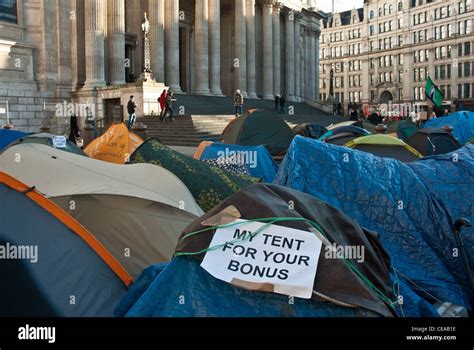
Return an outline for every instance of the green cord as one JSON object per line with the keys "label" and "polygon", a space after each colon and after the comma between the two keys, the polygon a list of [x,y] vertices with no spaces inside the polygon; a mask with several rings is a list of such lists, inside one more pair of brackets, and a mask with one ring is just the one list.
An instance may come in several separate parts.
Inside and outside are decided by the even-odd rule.
{"label": "green cord", "polygon": [[[242,239],[237,239],[215,246],[206,248],[196,252],[175,252],[174,257],[185,256],[193,256],[221,249],[228,244],[233,244],[247,241],[254,237],[255,237],[267,228],[277,222],[304,222],[308,223],[320,232],[324,238],[328,239],[326,234],[322,227],[315,222],[304,218],[296,218],[275,217],[271,218],[264,218],[247,220],[242,222],[234,222],[227,224],[219,225],[207,228],[186,234],[183,238],[183,240],[201,233],[246,224],[250,222],[266,223],[261,227],[251,236],[247,236]],[[363,274],[359,271],[352,261],[342,258],[347,267],[363,280],[364,283],[377,294],[379,298],[393,308],[397,301],[392,300],[381,291]]]}

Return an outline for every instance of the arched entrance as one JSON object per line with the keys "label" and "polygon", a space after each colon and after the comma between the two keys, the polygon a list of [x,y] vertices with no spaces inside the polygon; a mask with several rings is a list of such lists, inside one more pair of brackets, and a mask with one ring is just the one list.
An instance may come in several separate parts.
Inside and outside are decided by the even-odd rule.
{"label": "arched entrance", "polygon": [[390,102],[391,101],[393,101],[393,97],[392,93],[388,91],[384,91],[380,96],[380,103],[384,103],[386,104]]}

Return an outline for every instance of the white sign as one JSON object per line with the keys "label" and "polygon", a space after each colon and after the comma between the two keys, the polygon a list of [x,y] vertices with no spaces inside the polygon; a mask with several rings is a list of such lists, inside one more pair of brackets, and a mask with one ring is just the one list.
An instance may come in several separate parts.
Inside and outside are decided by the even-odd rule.
{"label": "white sign", "polygon": [[256,234],[256,231],[266,224],[255,222],[247,222],[243,220],[236,220],[242,224],[217,230],[209,247],[220,247],[209,250],[202,261],[201,266],[214,277],[232,284],[255,290],[262,290],[301,298],[310,299],[313,291],[314,280],[321,251],[322,243],[313,233],[275,225],[268,226],[262,231]]}
{"label": "white sign", "polygon": [[6,114],[6,108],[4,108],[0,107],[0,114]]}
{"label": "white sign", "polygon": [[53,144],[55,148],[66,148],[67,144],[67,141],[65,136],[54,136],[53,139]]}

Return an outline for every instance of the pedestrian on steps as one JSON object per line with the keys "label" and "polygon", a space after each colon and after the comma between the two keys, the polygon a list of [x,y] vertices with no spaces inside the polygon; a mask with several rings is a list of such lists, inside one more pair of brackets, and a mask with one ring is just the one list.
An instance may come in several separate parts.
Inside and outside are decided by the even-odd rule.
{"label": "pedestrian on steps", "polygon": [[172,106],[173,102],[176,102],[177,100],[173,98],[174,92],[170,90],[169,89],[166,97],[165,110],[162,122],[165,122],[168,117],[172,123],[172,121],[174,120],[173,114],[174,115]]}
{"label": "pedestrian on steps", "polygon": [[285,106],[286,100],[284,96],[285,95],[281,95],[279,99],[279,114],[285,114]]}
{"label": "pedestrian on steps", "polygon": [[166,96],[167,98],[166,88],[162,93],[158,99],[158,100],[160,107],[160,122],[163,119],[166,107]]}
{"label": "pedestrian on steps", "polygon": [[280,95],[278,93],[275,97],[275,111],[278,112],[279,112],[280,99]]}
{"label": "pedestrian on steps", "polygon": [[243,113],[243,107],[244,101],[243,96],[238,88],[235,92],[234,97],[234,104],[236,113],[236,117],[238,117],[242,115]]}
{"label": "pedestrian on steps", "polygon": [[136,110],[138,106],[134,100],[134,96],[132,95],[129,100],[127,106],[127,111],[129,115],[128,123],[128,127],[129,131],[135,124],[136,120]]}

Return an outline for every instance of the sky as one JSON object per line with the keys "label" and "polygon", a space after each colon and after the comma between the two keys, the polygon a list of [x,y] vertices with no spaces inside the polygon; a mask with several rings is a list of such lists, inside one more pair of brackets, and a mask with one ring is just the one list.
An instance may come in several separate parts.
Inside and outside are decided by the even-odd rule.
{"label": "sky", "polygon": [[[347,10],[351,10],[354,8],[361,8],[363,5],[363,0],[335,0],[335,8],[336,12],[346,11]],[[332,0],[317,0],[316,2],[316,6],[320,9],[326,12],[331,12],[332,10]]]}

